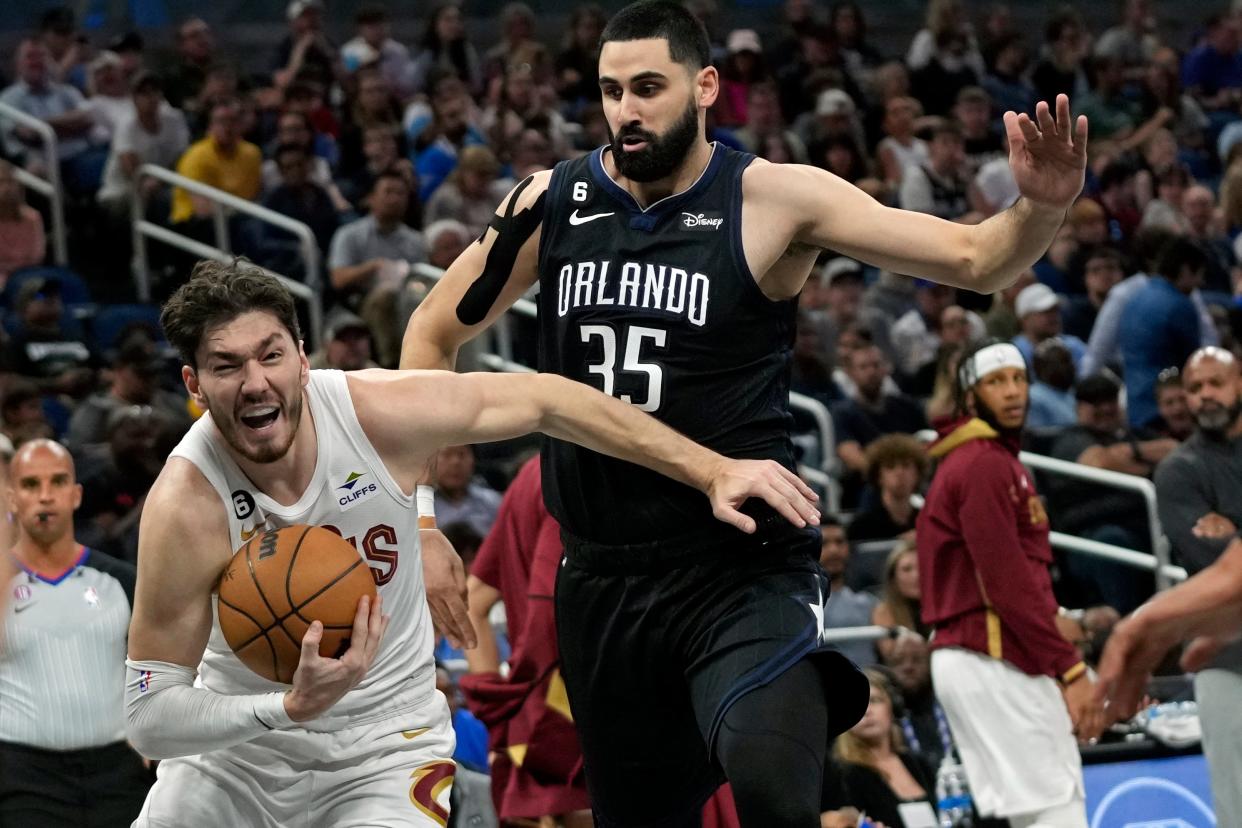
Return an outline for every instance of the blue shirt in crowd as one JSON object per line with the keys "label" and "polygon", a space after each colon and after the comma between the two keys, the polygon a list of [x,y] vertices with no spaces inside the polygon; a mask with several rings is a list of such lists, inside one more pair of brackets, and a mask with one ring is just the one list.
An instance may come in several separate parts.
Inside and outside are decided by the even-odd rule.
{"label": "blue shirt in crowd", "polygon": [[1238,52],[1227,54],[1219,52],[1208,44],[1193,49],[1184,60],[1182,70],[1183,85],[1188,88],[1198,87],[1203,95],[1210,97],[1227,88],[1242,88],[1242,53]]}
{"label": "blue shirt in crowd", "polygon": [[1027,416],[1026,425],[1033,428],[1068,426],[1077,423],[1076,402],[1073,390],[1060,391],[1038,380],[1030,384],[1029,397],[1029,408]]}
{"label": "blue shirt in crowd", "polygon": [[1151,278],[1125,307],[1118,337],[1124,368],[1129,422],[1134,426],[1142,426],[1154,419],[1158,413],[1154,394],[1157,375],[1165,368],[1182,366],[1200,344],[1200,330],[1198,313],[1192,300],[1165,278]]}

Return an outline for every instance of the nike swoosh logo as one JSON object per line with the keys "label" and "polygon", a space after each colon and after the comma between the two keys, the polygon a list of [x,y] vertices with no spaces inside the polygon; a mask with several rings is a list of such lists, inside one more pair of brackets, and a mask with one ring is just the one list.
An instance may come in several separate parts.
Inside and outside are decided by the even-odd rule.
{"label": "nike swoosh logo", "polygon": [[20,613],[30,608],[34,605],[33,602],[18,606],[14,606],[14,613]]}
{"label": "nike swoosh logo", "polygon": [[432,729],[428,727],[423,728],[419,728],[407,731],[402,731],[402,736],[408,740],[412,740],[422,735]]}
{"label": "nike swoosh logo", "polygon": [[601,218],[615,215],[615,212],[600,213],[587,216],[579,216],[576,209],[570,216],[569,221],[571,225],[576,226],[584,224],[595,220]]}
{"label": "nike swoosh logo", "polygon": [[241,540],[243,543],[248,541],[258,533],[259,528],[257,526],[249,530],[242,530],[240,534]]}

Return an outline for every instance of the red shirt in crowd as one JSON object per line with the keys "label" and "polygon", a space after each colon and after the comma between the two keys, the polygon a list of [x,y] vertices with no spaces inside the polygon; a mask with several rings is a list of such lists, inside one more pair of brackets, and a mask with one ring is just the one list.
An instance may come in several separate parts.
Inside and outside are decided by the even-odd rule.
{"label": "red shirt in crowd", "polygon": [[932,648],[961,647],[1007,661],[1027,674],[1069,679],[1082,670],[1080,653],[1059,633],[1054,620],[1058,611],[1048,567],[1052,560],[1047,514],[1027,472],[1018,459],[1018,441],[1002,435],[981,419],[958,420],[945,429],[930,453],[942,459],[917,522],[917,541],[923,620],[934,628]]}

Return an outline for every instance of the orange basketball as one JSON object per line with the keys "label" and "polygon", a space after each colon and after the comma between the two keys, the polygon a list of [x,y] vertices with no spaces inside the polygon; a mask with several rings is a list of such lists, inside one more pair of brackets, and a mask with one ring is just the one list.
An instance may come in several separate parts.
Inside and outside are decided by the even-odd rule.
{"label": "orange basketball", "polygon": [[319,620],[324,628],[319,652],[326,657],[340,657],[348,648],[359,598],[377,596],[371,570],[355,548],[339,535],[327,529],[303,524],[265,531],[247,542],[234,554],[219,584],[218,617],[223,636],[240,660],[253,671],[270,680],[289,684],[299,663],[302,639],[312,621]]}

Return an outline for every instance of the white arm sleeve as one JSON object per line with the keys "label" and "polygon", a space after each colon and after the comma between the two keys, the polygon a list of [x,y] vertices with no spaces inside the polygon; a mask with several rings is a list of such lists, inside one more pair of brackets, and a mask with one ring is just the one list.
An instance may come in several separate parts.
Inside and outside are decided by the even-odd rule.
{"label": "white arm sleeve", "polygon": [[229,696],[193,686],[195,670],[180,665],[157,661],[133,661],[127,659],[125,706],[127,735],[130,742],[141,755],[153,759],[167,759],[227,747],[247,741],[272,730],[295,727],[296,723],[285,712],[282,693]]}

